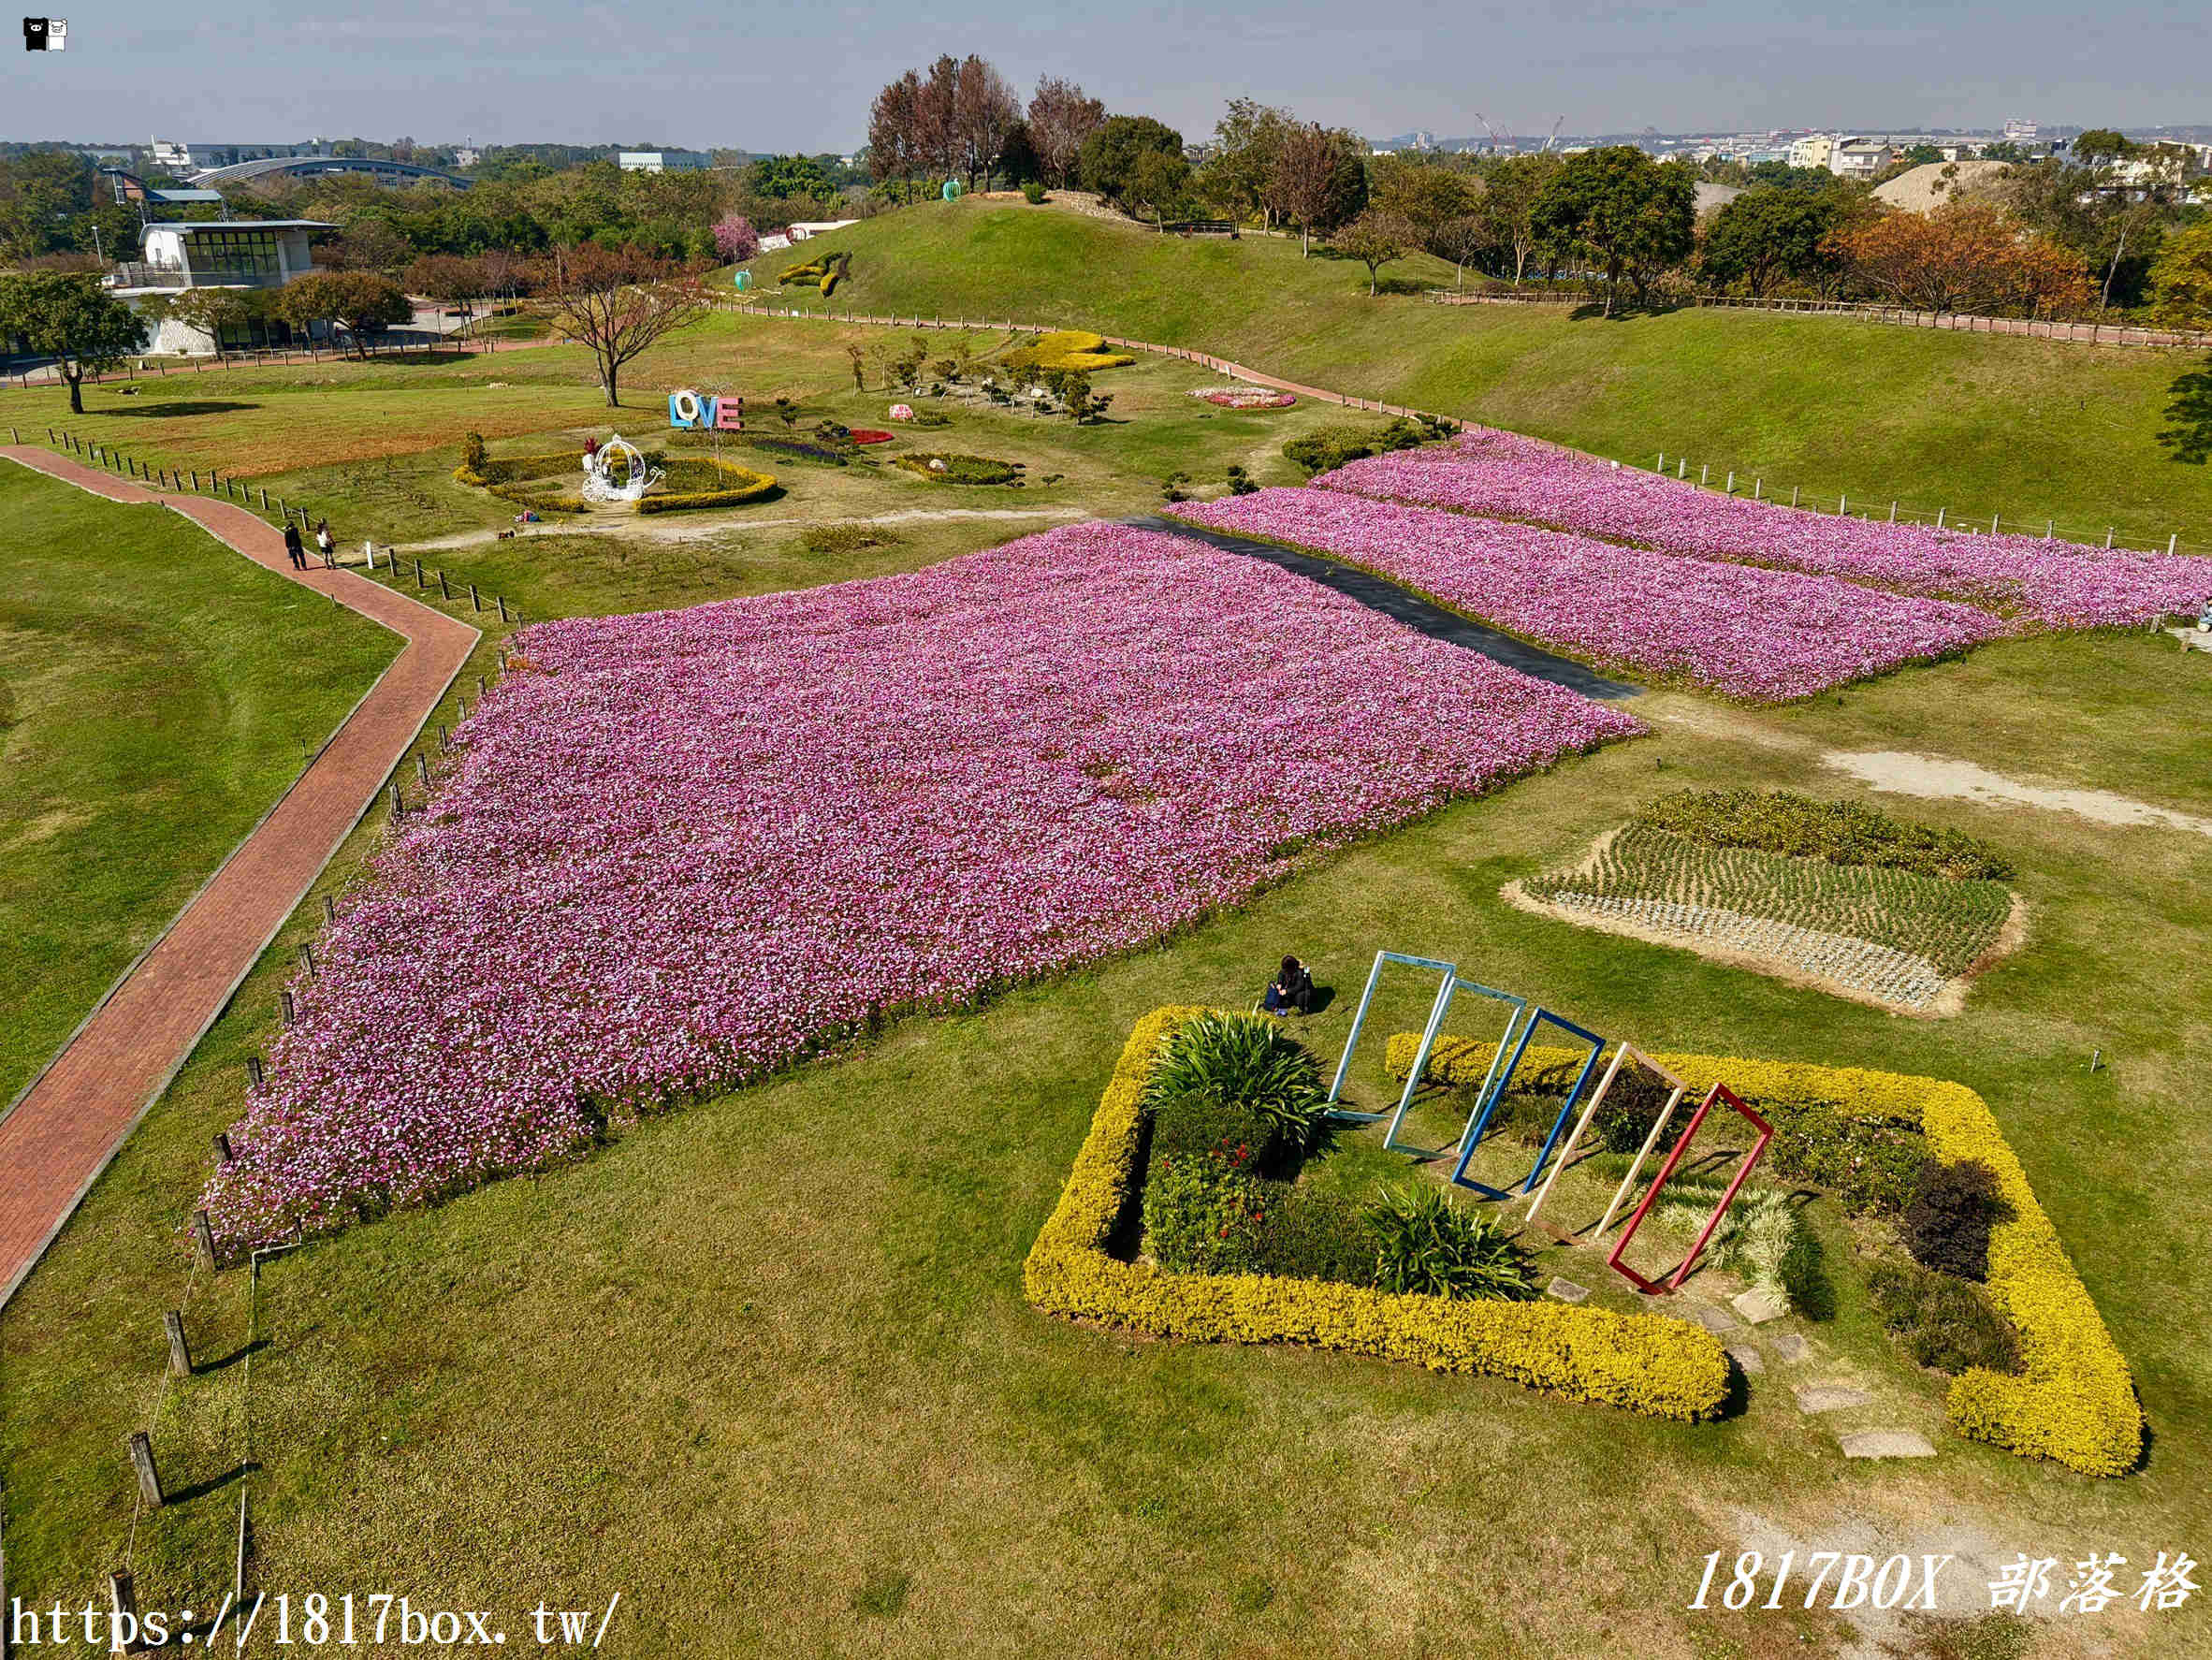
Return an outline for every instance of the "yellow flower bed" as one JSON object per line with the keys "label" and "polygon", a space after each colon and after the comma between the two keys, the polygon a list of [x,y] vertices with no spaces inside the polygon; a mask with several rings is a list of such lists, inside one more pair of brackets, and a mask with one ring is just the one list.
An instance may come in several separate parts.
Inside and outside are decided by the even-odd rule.
{"label": "yellow flower bed", "polygon": [[1682,1321],[1560,1303],[1446,1299],[1269,1275],[1174,1274],[1113,1257],[1105,1247],[1141,1184],[1142,1086],[1164,1038],[1197,1008],[1159,1008],[1137,1024],[1112,1076],[1060,1199],[1026,1260],[1024,1284],[1030,1303],[1048,1312],[1092,1318],[1153,1334],[1202,1341],[1298,1343],[1421,1364],[1433,1370],[1487,1376],[1652,1416],[1692,1421],[1718,1416],[1729,1388],[1729,1365],[1717,1338]]}
{"label": "yellow flower bed", "polygon": [[[2140,1457],[2144,1424],[2130,1371],[1988,1107],[1976,1092],[1954,1082],[1859,1069],[1656,1052],[1651,1057],[1701,1092],[1722,1082],[1755,1107],[1761,1099],[1830,1106],[1849,1116],[1891,1119],[1916,1125],[1934,1157],[1948,1162],[1977,1160],[1992,1170],[2012,1216],[1992,1230],[1986,1289],[2018,1332],[2026,1370],[2017,1376],[1973,1369],[1952,1381],[1946,1417],[1955,1433],[2027,1456],[2049,1458],[2086,1474],[2111,1477],[2128,1473]],[[1432,1050],[1427,1075],[1443,1084],[1479,1083],[1495,1047],[1489,1041],[1444,1038]],[[1579,1067],[1582,1052],[1530,1046],[1521,1070]],[[1419,1034],[1406,1032],[1389,1039],[1386,1065],[1402,1078],[1418,1052]]]}

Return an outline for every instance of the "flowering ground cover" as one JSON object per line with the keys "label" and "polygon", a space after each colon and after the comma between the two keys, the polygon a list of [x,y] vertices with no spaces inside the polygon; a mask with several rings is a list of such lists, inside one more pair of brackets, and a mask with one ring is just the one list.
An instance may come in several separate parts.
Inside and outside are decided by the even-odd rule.
{"label": "flowering ground cover", "polygon": [[1188,522],[1311,548],[1360,564],[1507,632],[1631,675],[1681,683],[1754,702],[1786,701],[1914,662],[1942,657],[2004,633],[2001,619],[1967,605],[1874,591],[1835,578],[1683,558],[1534,527],[1311,488],[1277,488],[1171,510]]}
{"label": "flowering ground cover", "polygon": [[902,575],[663,613],[542,623],[515,636],[523,658],[458,732],[458,756],[426,813],[400,829],[319,945],[319,977],[294,982],[300,1021],[284,1032],[204,1203],[226,1250],[444,1195],[575,1152],[611,1120],[757,1078],[897,1009],[951,1009],[997,986],[1152,941],[1290,869],[1312,851],[1387,826],[1643,726],[1629,716],[1405,629],[1305,578],[1186,538],[1085,524]]}
{"label": "flowering ground cover", "polygon": [[1545,525],[1679,554],[1834,575],[1912,594],[1995,607],[2055,628],[2142,625],[2161,614],[2194,610],[2212,590],[2212,559],[2103,548],[2026,536],[1985,535],[1809,512],[1728,495],[1511,433],[1479,430],[1464,433],[1450,451],[1403,452],[1355,461],[1313,482],[1336,490]]}

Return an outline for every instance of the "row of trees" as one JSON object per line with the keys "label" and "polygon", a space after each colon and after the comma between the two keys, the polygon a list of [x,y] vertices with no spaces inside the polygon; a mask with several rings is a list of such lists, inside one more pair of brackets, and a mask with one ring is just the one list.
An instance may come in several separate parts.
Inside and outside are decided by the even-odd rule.
{"label": "row of trees", "polygon": [[901,198],[911,199],[921,183],[961,178],[969,190],[988,186],[1000,173],[1015,183],[1033,180],[1061,189],[1074,182],[1083,146],[1106,121],[1104,107],[1075,83],[1055,77],[1042,78],[1026,108],[1002,74],[977,54],[959,60],[947,53],[924,70],[909,70],[880,91],[869,112],[867,155],[870,176]]}

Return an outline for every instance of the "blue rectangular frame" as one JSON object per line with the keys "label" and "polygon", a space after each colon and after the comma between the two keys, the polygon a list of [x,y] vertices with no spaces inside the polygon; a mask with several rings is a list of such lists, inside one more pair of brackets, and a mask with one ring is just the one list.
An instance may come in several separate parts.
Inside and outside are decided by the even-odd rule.
{"label": "blue rectangular frame", "polygon": [[1488,1116],[1483,1105],[1490,1099],[1499,1067],[1529,1007],[1526,999],[1472,982],[1459,979],[1455,974],[1445,988],[1407,1077],[1406,1086],[1383,1142],[1387,1150],[1408,1152],[1421,1158],[1442,1158],[1464,1146],[1466,1125],[1460,1139],[1441,1148],[1421,1148],[1398,1140],[1398,1135],[1424,1070],[1433,1044],[1452,998],[1463,990],[1508,1005],[1505,1028],[1498,1039],[1476,1104],[1469,1114],[1470,1125],[1477,1115]]}
{"label": "blue rectangular frame", "polygon": [[[1503,1201],[1513,1196],[1513,1188],[1494,1188],[1465,1174],[1467,1168],[1538,1026],[1548,1024],[1591,1045],[1591,1051],[1534,1164],[1518,1190],[1524,1194],[1532,1189],[1604,1049],[1604,1039],[1538,1006],[1521,1027],[1519,1041],[1502,1074],[1496,1076],[1494,1086],[1486,1076],[1484,1094],[1461,1141],[1459,1160],[1450,1179],[1454,1185],[1468,1187],[1492,1200]],[[1496,1059],[1493,1056],[1492,1072],[1496,1073]]]}
{"label": "blue rectangular frame", "polygon": [[1444,977],[1423,1031],[1419,1056],[1398,1111],[1402,1114],[1421,1071],[1449,1000],[1456,975],[1455,964],[1386,951],[1377,951],[1354,1021],[1323,1106],[1331,1117],[1346,1122],[1374,1123],[1390,1115],[1383,1113],[1364,1113],[1345,1109],[1337,1104],[1382,971],[1387,963],[1437,971]]}

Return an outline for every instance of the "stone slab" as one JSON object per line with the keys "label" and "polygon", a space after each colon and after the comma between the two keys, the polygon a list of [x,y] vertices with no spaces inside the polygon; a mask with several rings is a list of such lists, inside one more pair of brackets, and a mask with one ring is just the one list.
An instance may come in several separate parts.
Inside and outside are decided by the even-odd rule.
{"label": "stone slab", "polygon": [[1789,1312],[1785,1304],[1776,1300],[1768,1291],[1755,1289],[1741,1293],[1731,1299],[1730,1305],[1744,1321],[1754,1326],[1781,1318]]}
{"label": "stone slab", "polygon": [[1812,1346],[1794,1332],[1783,1332],[1767,1339],[1768,1344],[1774,1351],[1774,1358],[1786,1366],[1794,1366],[1799,1361],[1812,1359]]}
{"label": "stone slab", "polygon": [[1747,1376],[1762,1375],[1765,1370],[1764,1359],[1761,1352],[1754,1345],[1747,1344],[1728,1345],[1725,1351]]}
{"label": "stone slab", "polygon": [[1589,1289],[1559,1276],[1554,1276],[1547,1289],[1548,1295],[1569,1303],[1580,1303],[1591,1294]]}
{"label": "stone slab", "polygon": [[1849,1409],[1870,1405],[1875,1397],[1868,1391],[1846,1385],[1830,1383],[1795,1385],[1793,1391],[1800,1412],[1809,1415]]}
{"label": "stone slab", "polygon": [[1723,1310],[1707,1304],[1697,1303],[1689,1305],[1682,1311],[1684,1318],[1716,1335],[1739,1330],[1738,1322]]}
{"label": "stone slab", "polygon": [[1935,1449],[1925,1437],[1914,1432],[1893,1430],[1867,1430],[1839,1436],[1840,1445],[1847,1459],[1920,1458],[1936,1456]]}

